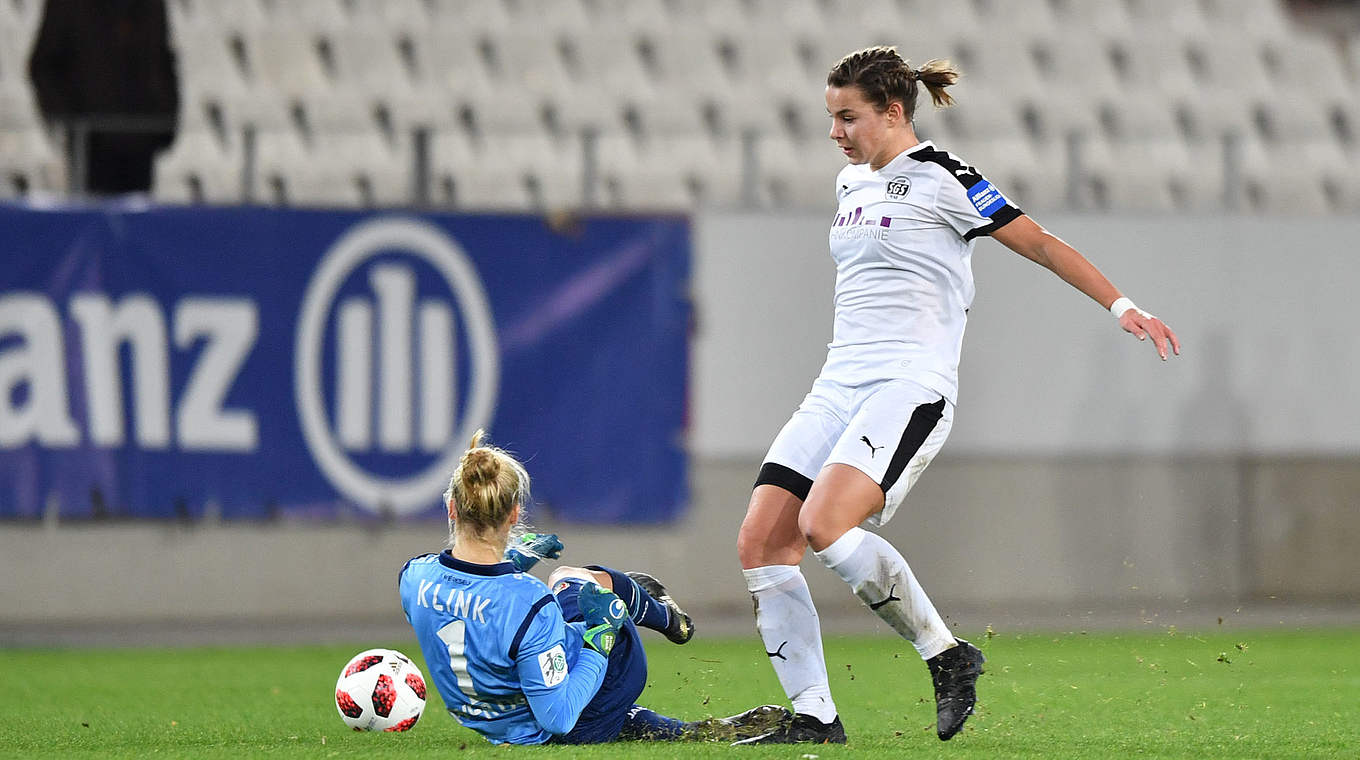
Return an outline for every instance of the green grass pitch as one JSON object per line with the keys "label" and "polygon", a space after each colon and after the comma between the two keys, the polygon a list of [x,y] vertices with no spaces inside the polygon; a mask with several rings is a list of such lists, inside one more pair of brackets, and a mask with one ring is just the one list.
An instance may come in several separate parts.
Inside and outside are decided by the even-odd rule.
{"label": "green grass pitch", "polygon": [[[963,733],[945,745],[935,738],[932,694],[926,670],[913,651],[891,636],[832,638],[825,644],[832,688],[851,740],[847,747],[620,744],[581,748],[495,748],[448,717],[433,689],[422,721],[406,734],[357,734],[344,728],[330,699],[338,671],[351,655],[378,642],[342,646],[186,649],[0,650],[0,757],[508,757],[517,753],[540,758],[800,758],[875,757],[1039,758],[1180,757],[1191,758],[1360,757],[1360,630],[1192,633],[1163,630],[1137,633],[1000,634],[975,636],[990,660],[979,684],[980,704]],[[680,648],[647,633],[651,675],[641,703],[684,719],[727,714],[783,697],[757,639],[694,641]],[[382,642],[414,656],[428,674],[414,641]]]}

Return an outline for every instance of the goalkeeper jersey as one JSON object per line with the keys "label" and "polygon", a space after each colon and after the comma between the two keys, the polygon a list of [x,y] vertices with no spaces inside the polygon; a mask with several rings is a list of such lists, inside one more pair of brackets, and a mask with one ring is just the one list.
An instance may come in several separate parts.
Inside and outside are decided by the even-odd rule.
{"label": "goalkeeper jersey", "polygon": [[537,744],[569,731],[604,680],[607,661],[601,654],[583,647],[583,623],[565,623],[556,599],[539,579],[517,571],[509,561],[485,566],[459,560],[448,551],[412,558],[401,571],[398,585],[403,610],[416,635],[431,678],[451,714],[463,725],[475,730],[494,743]]}

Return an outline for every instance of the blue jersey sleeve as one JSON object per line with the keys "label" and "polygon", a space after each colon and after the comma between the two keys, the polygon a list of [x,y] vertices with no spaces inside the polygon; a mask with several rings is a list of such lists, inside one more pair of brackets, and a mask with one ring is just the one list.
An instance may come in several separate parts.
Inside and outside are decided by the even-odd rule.
{"label": "blue jersey sleeve", "polygon": [[606,658],[594,650],[582,649],[574,662],[570,661],[567,644],[566,629],[561,613],[554,600],[540,609],[529,621],[514,655],[521,688],[538,723],[545,731],[560,735],[570,731],[603,682],[607,664]]}

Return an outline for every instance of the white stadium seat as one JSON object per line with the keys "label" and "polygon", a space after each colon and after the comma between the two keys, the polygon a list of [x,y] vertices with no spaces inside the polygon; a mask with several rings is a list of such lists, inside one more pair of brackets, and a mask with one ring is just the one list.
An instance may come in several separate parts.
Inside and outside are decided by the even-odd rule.
{"label": "white stadium seat", "polygon": [[[181,88],[180,136],[156,161],[154,195],[169,202],[235,202],[245,197],[311,205],[435,203],[513,210],[591,203],[622,208],[687,208],[714,203],[822,206],[840,157],[828,146],[822,90],[827,71],[842,55],[872,44],[892,44],[917,67],[933,56],[950,58],[963,72],[954,109],[938,114],[921,95],[917,131],[979,160],[1038,208],[1060,208],[1069,200],[1141,211],[1212,207],[1223,200],[1224,138],[1241,140],[1247,206],[1303,213],[1360,208],[1355,168],[1360,152],[1360,35],[1342,45],[1290,21],[1281,0],[971,0],[954,4],[923,0],[477,0],[168,0],[167,5]],[[42,16],[38,0],[0,0],[0,164],[8,194],[65,187],[66,160],[36,115],[25,60]],[[415,134],[431,134],[428,189],[414,189]],[[580,147],[587,132],[599,134],[599,185],[584,188],[591,175]],[[1072,145],[1083,146],[1085,177],[1072,187],[1066,162]],[[489,155],[511,150],[536,157],[528,163],[496,164]],[[812,160],[789,162],[790,151],[804,151]]]}
{"label": "white stadium seat", "polygon": [[204,123],[194,125],[182,124],[171,147],[157,156],[153,169],[152,197],[161,202],[180,204],[202,203],[229,204],[242,202],[245,179],[244,156],[238,134],[218,136]]}

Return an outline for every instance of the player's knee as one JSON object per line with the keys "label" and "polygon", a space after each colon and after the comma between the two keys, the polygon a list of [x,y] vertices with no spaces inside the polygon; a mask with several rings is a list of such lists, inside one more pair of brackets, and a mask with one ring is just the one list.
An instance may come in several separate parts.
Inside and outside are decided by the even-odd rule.
{"label": "player's knee", "polygon": [[820,551],[835,541],[844,530],[836,520],[828,519],[823,511],[812,509],[806,509],[800,513],[798,523],[800,533],[808,545],[815,551]]}
{"label": "player's knee", "polygon": [[737,544],[738,555],[741,566],[746,569],[772,565],[798,565],[806,548],[800,537],[794,534],[792,541],[786,542],[779,541],[767,531],[763,531],[753,528],[748,522],[744,522],[738,533]]}
{"label": "player's knee", "polygon": [[555,586],[559,581],[567,579],[594,580],[592,572],[585,568],[562,565],[554,569],[549,575],[548,584],[550,588]]}
{"label": "player's knee", "polygon": [[764,543],[759,536],[754,535],[744,522],[737,535],[737,549],[739,560],[743,567],[751,567],[760,566],[763,553],[763,547]]}

